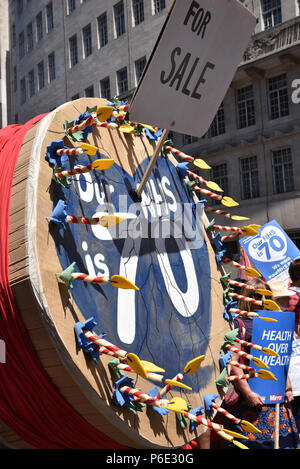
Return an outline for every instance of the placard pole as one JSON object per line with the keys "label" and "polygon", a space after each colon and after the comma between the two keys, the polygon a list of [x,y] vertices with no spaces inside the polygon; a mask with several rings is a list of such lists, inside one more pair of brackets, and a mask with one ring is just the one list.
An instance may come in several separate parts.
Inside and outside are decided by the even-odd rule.
{"label": "placard pole", "polygon": [[140,184],[136,192],[137,197],[140,198],[152,171],[165,141],[167,138],[169,131],[170,130],[164,130],[155,150],[155,152],[151,159],[149,164],[144,174]]}
{"label": "placard pole", "polygon": [[274,449],[279,449],[279,429],[280,411],[280,405],[278,402],[275,406],[275,430],[274,445]]}

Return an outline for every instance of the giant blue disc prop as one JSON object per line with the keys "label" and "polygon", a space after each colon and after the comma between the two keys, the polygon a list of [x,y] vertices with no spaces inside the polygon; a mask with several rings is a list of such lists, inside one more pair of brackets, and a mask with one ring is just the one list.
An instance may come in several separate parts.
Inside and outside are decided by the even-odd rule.
{"label": "giant blue disc prop", "polygon": [[[47,148],[54,141],[64,140],[66,148],[80,147],[80,142],[74,142],[64,133],[63,122],[74,120],[89,107],[107,105],[106,101],[95,98],[78,100],[64,105],[47,115],[34,131],[35,135],[23,158],[28,162],[29,173],[26,195],[27,224],[24,234],[27,245],[28,265],[26,282],[14,277],[15,293],[22,310],[21,295],[27,292],[37,306],[32,306],[31,319],[26,326],[34,337],[32,322],[37,321],[43,329],[42,340],[36,341],[35,346],[47,371],[51,375],[51,367],[43,356],[43,347],[47,341],[50,353],[58,357],[57,372],[52,378],[65,397],[86,420],[116,441],[134,448],[179,447],[205,431],[206,427],[199,425],[191,433],[189,421],[185,427],[172,412],[165,416],[158,415],[149,404],[136,413],[125,406],[119,407],[112,399],[116,378],[109,363],[115,358],[102,352],[96,360],[79,346],[74,327],[78,322],[94,321],[93,333],[120,348],[162,368],[164,378],[160,383],[145,379],[132,372],[123,372],[134,380],[134,387],[148,394],[155,385],[160,391],[165,385],[164,379],[171,379],[183,371],[186,364],[196,357],[206,355],[197,373],[184,375],[183,383],[193,389],[189,391],[173,387],[165,399],[180,396],[194,409],[203,405],[203,397],[207,392],[216,393],[215,381],[219,373],[219,350],[228,327],[223,318],[223,292],[213,250],[205,232],[202,205],[194,203],[185,185],[179,177],[173,161],[166,157],[159,157],[140,200],[134,195],[158,142],[149,140],[145,135],[137,136],[121,132],[117,129],[95,127],[85,141],[99,149],[95,157],[85,153],[64,159],[64,169],[71,170],[76,166],[86,166],[96,159],[114,159],[115,163],[109,169],[72,176],[67,186],[52,180],[53,170],[45,157]],[[116,289],[112,283],[98,284],[73,280],[69,289],[58,276],[73,263],[74,272],[85,273],[92,277],[121,275],[137,286],[139,290]],[[126,219],[114,226],[88,225],[63,222],[59,224],[48,221],[58,203],[63,203],[67,215],[90,218],[116,213]],[[69,394],[66,389],[71,381],[73,386]]]}

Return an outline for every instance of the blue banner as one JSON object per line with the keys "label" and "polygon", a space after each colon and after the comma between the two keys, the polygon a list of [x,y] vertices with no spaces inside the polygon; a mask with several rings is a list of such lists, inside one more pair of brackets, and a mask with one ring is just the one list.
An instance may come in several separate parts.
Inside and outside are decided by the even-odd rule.
{"label": "blue banner", "polygon": [[288,270],[289,266],[292,261],[300,256],[300,251],[277,222],[274,220],[258,229],[259,235],[246,237],[240,240],[241,245],[245,250],[247,254],[254,263],[259,272],[263,275],[267,282],[279,278],[285,281],[289,280]]}
{"label": "blue banner", "polygon": [[[57,183],[53,193],[54,208],[60,199],[65,201],[68,214],[89,217],[99,217],[108,213],[132,214],[136,217],[108,229],[100,225],[88,226],[79,226],[75,224],[64,224],[52,231],[62,271],[76,261],[75,272],[87,273],[92,276],[101,275],[123,275],[139,287],[139,291],[117,289],[111,285],[87,284],[83,282],[74,282],[70,294],[86,320],[94,316],[97,325],[94,330],[96,334],[105,334],[108,341],[129,352],[137,354],[141,358],[155,363],[166,370],[166,377],[174,377],[191,358],[205,354],[209,349],[209,339],[211,328],[211,277],[209,257],[201,216],[203,209],[203,204],[192,204],[186,187],[180,180],[175,166],[167,159],[159,157],[142,196],[142,203],[135,203],[130,194],[130,190],[136,187],[149,164],[148,157],[138,166],[133,177],[115,163],[108,171],[82,174],[73,179],[71,188],[63,188]],[[199,374],[187,375],[185,381],[196,393],[209,383],[214,372],[213,367],[206,366],[201,368],[201,380]],[[89,163],[89,157],[82,155],[75,161],[84,166]]]}
{"label": "blue banner", "polygon": [[[295,320],[295,314],[290,312],[273,312],[264,310],[257,312],[264,317],[276,319],[278,322],[267,322],[263,321],[258,318],[254,318],[253,322],[252,343],[262,346],[264,348],[268,348],[278,353],[279,357],[266,354],[261,351],[256,350],[252,347],[250,353],[264,362],[268,366],[268,370],[276,377],[277,381],[271,380],[265,380],[261,378],[253,378],[249,379],[249,385],[251,390],[259,394],[263,399],[266,404],[280,403],[284,402],[285,388],[291,354]],[[264,368],[256,365],[251,360],[250,365],[257,370]]]}

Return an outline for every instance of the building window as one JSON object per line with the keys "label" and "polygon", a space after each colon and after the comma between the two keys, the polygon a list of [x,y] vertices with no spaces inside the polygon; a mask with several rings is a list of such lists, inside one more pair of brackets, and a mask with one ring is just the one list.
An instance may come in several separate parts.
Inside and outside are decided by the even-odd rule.
{"label": "building window", "polygon": [[281,0],[262,0],[262,11],[265,29],[267,29],[273,27],[282,22]]}
{"label": "building window", "polygon": [[190,135],[185,134],[184,136],[183,134],[183,145],[188,145],[194,143],[198,141],[198,138]]}
{"label": "building window", "polygon": [[100,47],[101,47],[105,46],[108,42],[108,35],[107,18],[107,14],[105,13],[98,17],[98,30]]}
{"label": "building window", "polygon": [[114,14],[115,22],[116,36],[118,37],[125,33],[125,21],[124,4],[122,0],[121,2],[114,6]]}
{"label": "building window", "polygon": [[249,199],[260,197],[259,186],[259,179],[257,161],[257,156],[245,158],[240,159],[241,180],[242,188],[242,199],[246,200]]}
{"label": "building window", "polygon": [[19,57],[20,59],[24,57],[25,53],[25,43],[24,32],[21,32],[19,35]]}
{"label": "building window", "polygon": [[165,0],[153,0],[154,9],[154,13],[156,14],[160,12],[161,10],[165,8],[166,4],[165,6]]}
{"label": "building window", "polygon": [[226,132],[225,123],[225,117],[224,104],[222,103],[210,127],[208,131],[208,137],[211,138],[225,133]]}
{"label": "building window", "polygon": [[84,56],[85,58],[92,54],[92,37],[91,24],[90,24],[84,28],[83,31],[83,38],[84,52]]}
{"label": "building window", "polygon": [[[211,175],[212,180],[220,186],[220,187],[227,196],[228,194],[228,180],[227,165],[226,163],[218,165],[212,166]],[[215,205],[221,202],[215,199],[211,199],[211,205]]]}
{"label": "building window", "polygon": [[12,43],[14,49],[16,46],[16,28],[14,23],[12,26]]}
{"label": "building window", "polygon": [[34,72],[33,70],[29,72],[28,76],[29,92],[29,96],[32,97],[35,93],[35,85]]}
{"label": "building window", "polygon": [[75,66],[78,62],[78,51],[77,40],[77,36],[76,34],[70,38],[69,41],[70,59],[70,63],[71,67]]}
{"label": "building window", "polygon": [[275,119],[290,115],[289,114],[289,101],[287,81],[287,77],[285,73],[278,76],[269,79],[268,82],[269,106],[270,120]]}
{"label": "building window", "polygon": [[128,90],[128,77],[127,68],[125,68],[117,72],[118,90],[118,92],[120,95],[126,93]]}
{"label": "building window", "polygon": [[23,0],[17,0],[17,10],[18,14],[21,14],[23,11]]}
{"label": "building window", "polygon": [[135,62],[136,81],[137,84],[140,80],[146,65],[146,57],[143,57]]}
{"label": "building window", "polygon": [[44,63],[43,61],[38,64],[38,82],[39,90],[43,89],[45,85],[45,78],[44,67]]}
{"label": "building window", "polygon": [[144,5],[143,0],[132,0],[132,6],[133,10],[134,22],[135,26],[136,26],[142,22],[144,21]]}
{"label": "building window", "polygon": [[18,91],[17,90],[17,68],[18,67],[14,66],[14,92]]}
{"label": "building window", "polygon": [[237,90],[237,100],[238,122],[238,128],[240,129],[255,125],[256,121],[255,120],[255,111],[254,98],[253,85],[248,86]]}
{"label": "building window", "polygon": [[224,193],[228,194],[228,182],[227,165],[226,163],[218,165],[212,166],[211,174],[212,180],[218,184],[220,186]]}
{"label": "building window", "polygon": [[54,80],[55,80],[56,76],[55,63],[55,54],[53,51],[48,57],[48,62],[49,76],[49,80],[50,82]]}
{"label": "building window", "polygon": [[294,183],[293,168],[291,150],[290,148],[288,148],[275,151],[273,151],[273,169],[274,191],[276,194],[281,193],[290,192],[294,190]]}
{"label": "building window", "polygon": [[68,5],[69,13],[73,12],[76,8],[76,0],[68,0]]}
{"label": "building window", "polygon": [[47,25],[47,30],[48,32],[52,30],[54,27],[53,9],[53,5],[51,1],[50,3],[48,3],[46,7]]}
{"label": "building window", "polygon": [[91,86],[85,89],[85,97],[94,97],[94,88],[92,84]]}
{"label": "building window", "polygon": [[27,50],[29,51],[33,49],[33,26],[31,22],[27,27]]}
{"label": "building window", "polygon": [[101,98],[103,98],[109,100],[111,95],[110,86],[110,80],[108,76],[100,81],[100,86]]}
{"label": "building window", "polygon": [[297,232],[289,232],[287,233],[290,238],[298,248],[299,250],[300,248],[300,231],[295,231]]}
{"label": "building window", "polygon": [[36,20],[37,36],[37,41],[40,41],[43,37],[43,23],[42,14],[41,12],[36,16]]}
{"label": "building window", "polygon": [[21,105],[25,103],[26,101],[26,81],[24,77],[20,82],[20,101]]}

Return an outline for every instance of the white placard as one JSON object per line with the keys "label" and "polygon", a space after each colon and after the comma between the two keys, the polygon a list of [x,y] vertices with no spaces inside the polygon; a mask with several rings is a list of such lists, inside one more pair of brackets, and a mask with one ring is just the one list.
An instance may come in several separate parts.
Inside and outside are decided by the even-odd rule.
{"label": "white placard", "polygon": [[161,36],[153,52],[147,68],[132,100],[129,114],[130,120],[147,124],[182,133],[201,137],[206,133],[230,85],[234,75],[241,61],[255,27],[256,19],[254,15],[244,7],[240,0],[205,0],[197,1],[177,0]]}

